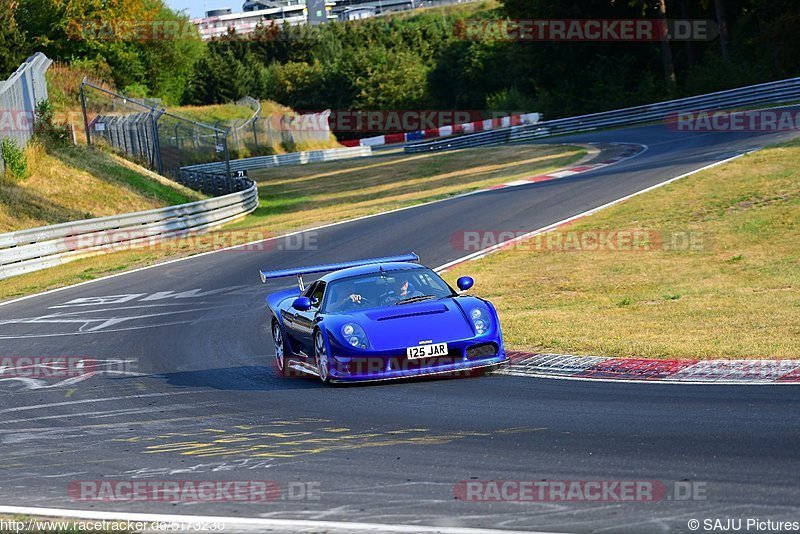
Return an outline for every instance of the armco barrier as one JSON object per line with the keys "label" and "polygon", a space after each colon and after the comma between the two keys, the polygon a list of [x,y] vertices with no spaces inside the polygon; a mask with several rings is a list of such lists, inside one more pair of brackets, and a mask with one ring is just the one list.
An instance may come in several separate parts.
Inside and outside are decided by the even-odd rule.
{"label": "armco barrier", "polygon": [[[231,172],[246,170],[252,170],[282,166],[341,160],[358,157],[366,157],[372,154],[372,147],[354,147],[350,148],[341,148],[296,152],[287,154],[253,157],[230,161],[230,168]],[[220,174],[226,173],[224,161],[183,167],[181,171],[187,171]]]}
{"label": "armco barrier", "polygon": [[[24,147],[32,136],[37,105],[48,98],[45,73],[53,61],[40,52],[38,52],[26,60],[8,79],[0,82],[0,115],[5,126],[0,128],[0,139],[9,138],[13,140],[18,147]],[[0,156],[0,176],[4,171],[4,162]]]}
{"label": "armco barrier", "polygon": [[205,231],[252,212],[258,205],[258,191],[255,183],[249,182],[244,190],[205,200],[153,210],[79,221],[0,234],[0,279],[59,265],[77,257],[116,248],[142,245],[193,232]]}
{"label": "armco barrier", "polygon": [[373,137],[342,141],[341,144],[348,146],[368,146],[377,147],[420,140],[447,137],[482,132],[487,132],[513,126],[537,124],[541,119],[541,115],[535,112],[518,115],[513,115],[469,123],[448,126],[411,132],[399,133],[392,133]]}
{"label": "armco barrier", "polygon": [[675,100],[568,118],[545,121],[532,125],[515,126],[501,130],[464,135],[460,137],[406,145],[405,152],[414,153],[489,145],[528,140],[583,131],[663,121],[667,120],[670,114],[681,112],[732,110],[754,106],[781,104],[800,100],[800,78],[788,79]]}
{"label": "armco barrier", "polygon": [[245,178],[230,177],[224,172],[220,174],[190,170],[186,168],[181,168],[175,180],[179,183],[192,189],[200,191],[213,196],[221,196],[247,189],[253,181]]}

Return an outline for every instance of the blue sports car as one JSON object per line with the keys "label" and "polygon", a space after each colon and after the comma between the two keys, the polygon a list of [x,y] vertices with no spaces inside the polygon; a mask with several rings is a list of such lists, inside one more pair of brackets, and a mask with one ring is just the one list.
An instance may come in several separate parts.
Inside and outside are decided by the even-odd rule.
{"label": "blue sports car", "polygon": [[[440,374],[456,374],[495,367],[507,361],[500,326],[495,308],[489,301],[462,294],[474,284],[470,277],[460,277],[457,282],[460,292],[456,292],[435,272],[414,262],[420,260],[415,254],[260,273],[262,281],[296,275],[299,287],[276,292],[267,296],[278,371],[285,376],[293,370],[319,377],[324,382],[356,382],[404,378]],[[306,287],[302,275],[329,272]]]}

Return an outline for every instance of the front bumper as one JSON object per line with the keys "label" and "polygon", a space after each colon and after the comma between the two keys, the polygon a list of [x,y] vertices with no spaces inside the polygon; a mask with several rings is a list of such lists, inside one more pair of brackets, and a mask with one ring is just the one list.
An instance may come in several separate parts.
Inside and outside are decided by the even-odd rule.
{"label": "front bumper", "polygon": [[[477,369],[496,366],[506,363],[509,359],[505,352],[502,339],[474,339],[448,342],[448,355],[439,357],[415,360],[409,360],[405,354],[405,348],[388,351],[369,351],[355,352],[335,343],[331,343],[330,379],[334,382],[365,382],[418,377],[434,375],[464,376]],[[492,345],[494,349],[491,353],[484,348],[488,345]],[[484,347],[477,351],[476,346]]]}

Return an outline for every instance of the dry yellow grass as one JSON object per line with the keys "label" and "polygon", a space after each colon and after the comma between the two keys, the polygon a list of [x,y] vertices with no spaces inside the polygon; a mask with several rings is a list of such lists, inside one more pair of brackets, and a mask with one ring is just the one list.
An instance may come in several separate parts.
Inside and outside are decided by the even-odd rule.
{"label": "dry yellow grass", "polygon": [[193,201],[204,197],[199,194],[104,152],[88,150],[84,147],[67,147],[49,151],[37,143],[31,143],[26,150],[30,174],[28,178],[19,182],[0,181],[0,232],[4,232],[76,220],[144,210]]}
{"label": "dry yellow grass", "polygon": [[[280,126],[280,117],[297,114],[290,108],[269,100],[262,100],[261,105],[261,112],[262,120],[259,124],[262,131],[259,141],[262,151],[257,154],[252,152],[255,148],[248,144],[246,149],[230,157],[246,157],[268,153],[279,154],[289,152],[333,148],[338,148],[342,147],[332,133],[325,139],[313,139],[301,140],[290,146],[285,145],[279,141],[281,136],[277,130]],[[188,106],[178,107],[173,110],[176,114],[214,126],[232,126],[234,122],[250,118],[255,110],[246,106],[239,106],[233,103],[224,104],[204,106]],[[263,130],[268,119],[275,129],[272,144],[268,147],[263,146],[266,141]],[[253,143],[252,133],[248,130],[242,134],[248,139],[248,143]],[[233,136],[228,141],[233,144]],[[231,151],[236,148],[231,144]],[[299,137],[303,137],[301,131]]]}
{"label": "dry yellow grass", "polygon": [[0,281],[0,300],[71,284],[128,269],[218,248],[220,241],[226,245],[242,243],[282,232],[336,221],[427,201],[526,176],[538,174],[571,164],[587,153],[584,149],[575,147],[516,146],[418,156],[402,155],[297,166],[250,174],[263,186],[260,205],[256,212],[239,222],[228,226],[219,234],[163,244],[153,248],[122,251],[78,260],[61,266]]}
{"label": "dry yellow grass", "polygon": [[[496,303],[502,320],[506,342],[512,349],[614,356],[668,358],[800,359],[800,167],[800,141],[764,150],[639,196],[551,234],[477,261],[461,265],[445,276],[452,281],[466,273],[476,278],[476,291]],[[581,244],[567,238],[591,237],[590,232],[645,229],[654,240],[638,251],[580,250]],[[666,250],[659,242],[661,238],[694,236],[694,246]],[[568,252],[563,245],[573,244]]]}

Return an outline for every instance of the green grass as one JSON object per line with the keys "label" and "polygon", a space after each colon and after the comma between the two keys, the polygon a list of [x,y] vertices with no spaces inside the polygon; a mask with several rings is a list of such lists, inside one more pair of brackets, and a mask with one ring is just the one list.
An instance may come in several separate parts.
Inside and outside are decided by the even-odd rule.
{"label": "green grass", "polygon": [[[445,276],[452,281],[466,273],[476,277],[476,292],[494,301],[502,318],[506,342],[511,349],[609,356],[663,358],[797,359],[800,355],[800,166],[800,140],[763,150],[654,190],[519,246],[457,267]],[[569,249],[546,245],[571,235],[588,236],[591,231],[643,229],[660,239],[631,251]],[[672,236],[681,236],[672,247],[663,245],[658,240]],[[679,246],[687,235],[694,237],[691,245]]]}
{"label": "green grass", "polygon": [[254,110],[248,106],[241,106],[231,103],[225,104],[203,106],[185,106],[174,108],[172,111],[180,116],[208,124],[213,126],[218,121],[225,123],[232,122],[238,120],[248,119],[253,115]]}
{"label": "green grass", "polygon": [[586,155],[586,150],[576,147],[506,146],[416,155],[401,154],[300,166],[268,169],[250,173],[265,193],[260,206],[253,215],[235,227],[244,229],[266,226],[277,232],[348,219],[439,199],[567,166]]}
{"label": "green grass", "polygon": [[90,218],[151,209],[198,200],[204,196],[103,151],[71,146],[46,148],[41,144],[33,143],[25,150],[29,166],[29,177],[23,180],[0,182],[0,232],[5,232]]}

